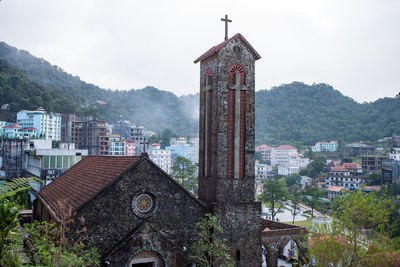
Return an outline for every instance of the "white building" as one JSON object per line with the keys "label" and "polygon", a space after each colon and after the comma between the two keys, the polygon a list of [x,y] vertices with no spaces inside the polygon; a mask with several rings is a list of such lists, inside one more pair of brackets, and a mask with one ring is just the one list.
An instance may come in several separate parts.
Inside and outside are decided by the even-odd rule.
{"label": "white building", "polygon": [[172,167],[173,165],[172,154],[170,150],[162,149],[160,149],[160,145],[159,143],[155,143],[155,144],[150,145],[148,152],[149,158],[168,174],[172,174]]}
{"label": "white building", "polygon": [[312,147],[312,151],[315,152],[334,152],[338,150],[338,141],[330,141],[329,143],[327,142],[318,142],[313,146]]}
{"label": "white building", "polygon": [[255,151],[261,153],[261,157],[267,164],[271,164],[271,151],[273,148],[267,145],[264,144],[257,147],[256,147]]}
{"label": "white building", "polygon": [[281,145],[281,146],[274,148],[271,149],[271,165],[273,166],[280,165],[285,166],[289,166],[289,156],[293,156],[298,154],[297,149],[290,145]]}
{"label": "white building", "polygon": [[288,166],[301,168],[305,168],[310,163],[310,159],[308,158],[303,158],[299,155],[291,155],[290,157],[289,155]]}
{"label": "white building", "polygon": [[334,186],[344,187],[352,189],[360,189],[363,184],[365,183],[365,176],[361,175],[358,171],[346,169],[346,168],[342,166],[338,166],[330,170],[329,174],[325,177],[325,187]]}
{"label": "white building", "polygon": [[389,159],[394,159],[392,160],[400,161],[400,148],[392,148],[389,152]]}
{"label": "white building", "polygon": [[256,179],[265,180],[266,180],[274,176],[273,172],[272,171],[272,166],[265,164],[261,164],[256,161],[255,168],[255,175]]}
{"label": "white building", "polygon": [[61,141],[61,115],[57,113],[46,112],[44,109],[39,109],[35,111],[31,111],[23,110],[17,113],[17,123],[23,127],[21,128],[36,128],[38,138],[43,139],[51,139],[55,141]]}

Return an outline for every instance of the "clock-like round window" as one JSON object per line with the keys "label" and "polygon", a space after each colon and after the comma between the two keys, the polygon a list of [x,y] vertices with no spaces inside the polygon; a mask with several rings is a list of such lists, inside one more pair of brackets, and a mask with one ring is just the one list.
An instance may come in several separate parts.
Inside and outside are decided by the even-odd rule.
{"label": "clock-like round window", "polygon": [[144,193],[139,195],[134,199],[134,208],[138,211],[142,213],[144,213],[148,212],[152,209],[153,205],[153,200],[151,196],[148,194]]}

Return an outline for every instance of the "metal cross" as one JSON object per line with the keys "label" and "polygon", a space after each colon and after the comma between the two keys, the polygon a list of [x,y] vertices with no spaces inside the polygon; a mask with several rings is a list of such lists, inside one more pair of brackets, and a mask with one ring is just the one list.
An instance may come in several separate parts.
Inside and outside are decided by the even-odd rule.
{"label": "metal cross", "polygon": [[225,18],[220,18],[222,19],[220,20],[225,22],[225,42],[228,38],[228,22],[232,22],[232,20],[228,19],[228,15],[225,15]]}

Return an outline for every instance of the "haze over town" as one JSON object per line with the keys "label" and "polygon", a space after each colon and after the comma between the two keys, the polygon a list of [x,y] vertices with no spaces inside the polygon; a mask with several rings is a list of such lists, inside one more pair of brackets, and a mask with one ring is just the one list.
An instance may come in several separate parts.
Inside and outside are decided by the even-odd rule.
{"label": "haze over town", "polygon": [[[192,63],[203,49],[223,40],[224,26],[220,20],[226,13],[233,21],[229,26],[230,36],[240,31],[256,48],[263,58],[258,62],[256,90],[269,88],[297,80],[308,83],[326,83],[359,102],[372,101],[385,96],[393,97],[400,89],[400,79],[398,72],[400,65],[400,38],[398,33],[400,2],[395,0],[373,1],[253,1],[244,6],[242,1],[119,1],[115,4],[108,1],[60,1],[40,0],[36,1],[4,0],[0,2],[0,35],[5,42],[43,58],[86,81],[104,88],[124,90],[133,88],[138,89],[150,85],[179,95],[198,92],[198,66]],[[179,72],[180,79],[172,78]]]}

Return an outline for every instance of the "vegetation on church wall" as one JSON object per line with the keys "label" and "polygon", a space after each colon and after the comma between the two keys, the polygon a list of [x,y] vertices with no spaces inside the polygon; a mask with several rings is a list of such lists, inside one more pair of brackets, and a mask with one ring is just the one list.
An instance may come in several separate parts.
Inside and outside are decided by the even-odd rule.
{"label": "vegetation on church wall", "polygon": [[234,267],[234,262],[232,258],[229,253],[230,249],[225,243],[227,241],[220,236],[223,232],[222,227],[218,223],[217,217],[210,214],[206,214],[206,217],[197,223],[198,230],[198,237],[195,243],[190,247],[189,256],[189,260],[194,263],[196,263],[196,266],[203,267],[210,267],[214,266],[225,267]]}

